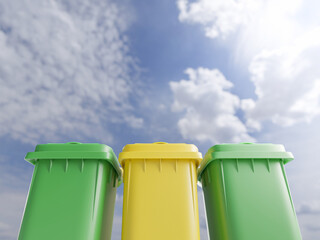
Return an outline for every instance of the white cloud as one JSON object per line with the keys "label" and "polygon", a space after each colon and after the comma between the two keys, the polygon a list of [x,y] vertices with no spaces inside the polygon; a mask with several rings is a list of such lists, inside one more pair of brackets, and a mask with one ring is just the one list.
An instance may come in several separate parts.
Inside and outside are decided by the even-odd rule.
{"label": "white cloud", "polygon": [[209,141],[212,143],[249,141],[254,141],[254,139],[248,135],[246,127],[236,115],[236,111],[240,108],[240,99],[229,91],[233,84],[225,78],[219,70],[215,69],[212,70],[204,68],[192,69],[190,68],[185,71],[190,80],[182,80],[178,82],[169,82],[174,95],[174,102],[171,109],[176,112],[184,112],[178,123],[179,130],[184,138],[199,141]]}
{"label": "white cloud", "polygon": [[[254,131],[262,129],[262,121],[269,120],[281,126],[290,126],[302,121],[310,123],[320,112],[319,100],[320,92],[320,71],[317,63],[320,56],[320,43],[319,17],[309,17],[310,13],[314,15],[319,16],[312,8],[316,8],[320,5],[312,1],[290,0],[281,1],[273,0],[266,1],[262,0],[255,1],[247,0],[233,1],[235,0],[221,1],[200,0],[190,3],[185,0],[177,0],[180,11],[179,20],[187,22],[200,24],[205,28],[207,37],[220,37],[224,38],[234,33],[232,42],[226,41],[236,63],[245,66],[250,65],[250,71],[251,79],[255,86],[257,99],[246,99],[241,102],[242,108],[247,114],[246,124],[249,129]],[[211,36],[210,32],[216,33]]]}
{"label": "white cloud", "polygon": [[[314,117],[320,114],[320,70],[317,59],[320,59],[320,27],[304,35],[292,44],[280,49],[271,51],[264,51],[253,59],[250,68],[252,79],[256,89],[257,100],[249,107],[244,106],[249,121],[254,122],[260,122],[266,120],[270,120],[274,123],[283,126],[290,126],[300,122],[308,122],[312,121]],[[248,106],[248,101],[254,102],[252,100],[245,100]]]}
{"label": "white cloud", "polygon": [[60,135],[65,136],[90,136],[102,139],[113,140],[108,130],[108,124],[118,122],[125,122],[135,128],[142,126],[142,120],[132,114],[133,108],[128,101],[132,91],[133,83],[130,77],[132,68],[135,64],[133,58],[129,56],[129,51],[125,31],[128,26],[129,14],[118,4],[108,1],[62,1],[38,0],[30,2],[22,1],[10,1],[0,0],[0,7],[0,111],[0,136],[8,135],[21,141],[35,143],[42,139],[54,141],[59,139]]}
{"label": "white cloud", "polygon": [[247,36],[255,33],[256,42],[249,42],[255,44],[268,43],[268,36],[277,34],[280,39],[292,31],[290,23],[288,23],[287,16],[295,12],[301,4],[302,0],[284,0],[280,1],[274,0],[217,0],[213,1],[209,0],[198,0],[190,3],[188,0],[177,0],[177,4],[180,11],[179,16],[179,21],[194,24],[199,24],[203,26],[207,37],[214,38],[226,38],[239,30],[243,31],[239,34]]}
{"label": "white cloud", "polygon": [[236,28],[248,22],[253,20],[254,13],[255,13],[262,1],[246,0],[239,1],[231,0],[217,0],[213,1],[209,0],[199,0],[191,3],[187,0],[178,0],[177,4],[180,11],[179,20],[183,22],[203,24],[206,36],[212,38],[221,37],[225,37],[234,32]]}

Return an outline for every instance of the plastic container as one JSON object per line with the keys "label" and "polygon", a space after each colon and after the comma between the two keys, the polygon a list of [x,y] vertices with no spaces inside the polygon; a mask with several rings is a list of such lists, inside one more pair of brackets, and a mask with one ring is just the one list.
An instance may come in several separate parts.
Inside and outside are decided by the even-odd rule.
{"label": "plastic container", "polygon": [[122,240],[192,240],[200,240],[197,192],[197,182],[196,169],[202,158],[196,146],[189,144],[177,144],[155,143],[153,144],[131,144],[125,146],[119,156],[119,160],[124,169],[124,184],[122,230]]}
{"label": "plastic container", "polygon": [[59,239],[80,240],[89,240],[111,239],[111,233],[116,193],[117,186],[122,177],[121,170],[116,157],[111,148],[102,144],[93,144],[68,143],[66,144],[45,144],[37,145],[35,152],[29,152],[26,156],[26,160],[32,163],[35,167],[19,235],[19,240],[55,240]]}
{"label": "plastic container", "polygon": [[266,144],[253,144],[245,143],[243,144],[226,144],[216,145],[210,148],[204,158],[198,170],[198,177],[202,184],[206,208],[206,213],[210,239],[215,240],[301,240],[301,236],[283,165],[294,159],[292,154],[286,151],[282,145]]}

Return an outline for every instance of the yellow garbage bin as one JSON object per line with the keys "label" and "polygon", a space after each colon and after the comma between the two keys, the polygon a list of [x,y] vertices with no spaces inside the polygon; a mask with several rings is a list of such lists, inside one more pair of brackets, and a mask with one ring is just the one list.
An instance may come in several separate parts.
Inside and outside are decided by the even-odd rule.
{"label": "yellow garbage bin", "polygon": [[197,180],[196,169],[203,157],[194,144],[171,144],[159,142],[151,144],[130,144],[125,146],[119,156],[119,160],[124,169],[124,183],[123,206],[122,229],[122,240],[200,240],[198,207],[197,192]]}

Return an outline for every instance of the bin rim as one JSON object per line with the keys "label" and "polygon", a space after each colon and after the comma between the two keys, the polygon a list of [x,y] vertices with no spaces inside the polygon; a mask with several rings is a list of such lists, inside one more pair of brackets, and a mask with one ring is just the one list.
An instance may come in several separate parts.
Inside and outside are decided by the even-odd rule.
{"label": "bin rim", "polygon": [[38,160],[55,159],[69,159],[98,160],[102,160],[106,161],[111,164],[111,165],[117,173],[119,182],[122,182],[122,170],[117,159],[117,157],[113,151],[113,149],[107,145],[103,144],[95,143],[87,143],[71,142],[66,143],[56,143],[38,144],[36,147],[34,152],[28,152],[24,159],[34,165],[35,165]]}
{"label": "bin rim", "polygon": [[123,167],[126,160],[144,159],[148,160],[153,159],[159,159],[182,160],[190,160],[195,161],[197,167],[202,160],[202,154],[198,150],[198,149],[194,144],[178,143],[154,142],[156,143],[142,143],[128,144],[124,147],[119,155],[119,161],[122,167]]}
{"label": "bin rim", "polygon": [[210,163],[216,160],[228,160],[239,159],[237,160],[246,159],[277,159],[282,160],[284,164],[285,164],[293,160],[294,158],[291,152],[286,152],[284,147],[282,144],[260,143],[226,143],[222,144],[218,144],[213,146],[209,149],[205,155],[203,160],[200,164],[197,170],[198,181],[201,181],[201,177],[203,172],[207,168]]}

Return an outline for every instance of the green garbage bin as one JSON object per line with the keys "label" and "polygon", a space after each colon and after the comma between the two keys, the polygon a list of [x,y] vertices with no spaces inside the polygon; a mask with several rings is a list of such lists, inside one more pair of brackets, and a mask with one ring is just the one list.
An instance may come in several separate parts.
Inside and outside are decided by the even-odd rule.
{"label": "green garbage bin", "polygon": [[117,187],[122,175],[122,171],[118,163],[117,158],[110,147],[105,145],[92,143],[88,144],[74,143],[68,143],[64,144],[42,144],[36,146],[35,152],[29,152],[26,156],[26,160],[32,163],[35,167],[19,235],[19,240],[86,240],[111,239],[111,233]]}
{"label": "green garbage bin", "polygon": [[286,151],[282,145],[270,144],[259,144],[243,143],[241,144],[226,144],[216,145],[210,148],[206,154],[198,170],[198,179],[202,184],[205,202],[209,236],[211,240],[302,240],[294,208],[285,173],[284,164],[294,159],[292,154]]}

